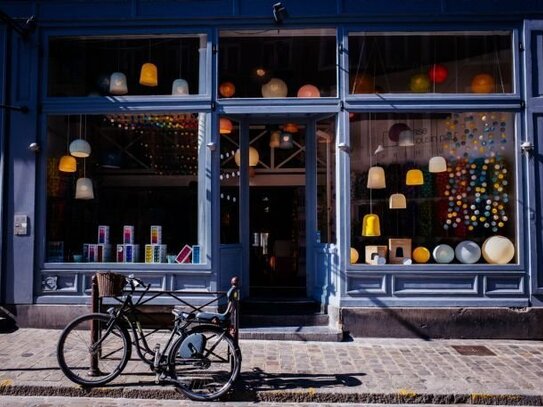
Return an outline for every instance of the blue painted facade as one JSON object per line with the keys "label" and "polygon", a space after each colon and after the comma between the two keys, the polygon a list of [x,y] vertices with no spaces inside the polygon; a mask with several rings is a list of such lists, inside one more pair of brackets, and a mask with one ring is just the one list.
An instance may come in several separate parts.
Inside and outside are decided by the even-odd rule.
{"label": "blue painted facade", "polygon": [[[442,307],[446,306],[507,307],[541,306],[543,297],[543,190],[542,185],[543,159],[543,1],[481,1],[423,0],[413,1],[387,0],[379,2],[354,0],[284,1],[289,13],[283,28],[333,28],[337,30],[338,96],[307,101],[300,99],[218,99],[217,94],[217,50],[220,29],[274,29],[271,8],[275,0],[188,0],[8,1],[0,3],[0,9],[18,21],[33,15],[37,17],[37,27],[26,40],[5,25],[0,25],[0,97],[3,104],[29,107],[28,113],[10,110],[0,110],[0,156],[2,233],[0,245],[2,251],[1,274],[2,302],[8,304],[83,304],[88,300],[89,276],[97,270],[110,269],[136,273],[159,289],[220,289],[226,287],[232,275],[241,275],[243,281],[248,282],[249,229],[241,224],[239,245],[220,245],[219,156],[212,147],[219,144],[218,119],[221,113],[238,118],[241,125],[251,117],[292,115],[312,129],[320,117],[336,115],[336,220],[337,242],[323,245],[316,238],[314,174],[307,164],[306,235],[310,237],[307,243],[307,295],[331,307]],[[534,144],[534,153],[524,154],[517,145],[517,195],[518,263],[498,267],[487,264],[465,265],[413,265],[409,267],[351,265],[349,259],[351,220],[350,194],[349,113],[378,112],[430,112],[480,110],[487,108],[514,113],[518,140]],[[29,150],[30,143],[46,144],[48,114],[101,114],[122,112],[127,110],[141,112],[202,112],[206,120],[205,148],[199,158],[210,175],[201,187],[206,197],[201,225],[209,261],[202,265],[156,265],[151,268],[147,265],[46,264],[45,259],[45,204],[46,164],[43,155]],[[473,99],[465,96],[420,94],[414,95],[376,94],[350,95],[345,85],[350,81],[344,68],[348,66],[348,33],[352,31],[440,31],[461,31],[510,30],[513,34],[514,93]],[[199,95],[184,99],[158,96],[96,97],[47,97],[47,59],[49,38],[56,36],[98,36],[207,33],[206,66],[201,68],[202,90]],[[30,234],[14,237],[14,214],[27,214],[30,222]],[[42,291],[42,280],[48,276],[58,276],[59,290]],[[248,174],[241,172],[241,197],[249,194]],[[240,142],[242,152],[248,148],[247,135],[242,132]],[[247,200],[242,199],[240,213],[248,213]],[[248,284],[243,284],[243,294],[248,295]]]}

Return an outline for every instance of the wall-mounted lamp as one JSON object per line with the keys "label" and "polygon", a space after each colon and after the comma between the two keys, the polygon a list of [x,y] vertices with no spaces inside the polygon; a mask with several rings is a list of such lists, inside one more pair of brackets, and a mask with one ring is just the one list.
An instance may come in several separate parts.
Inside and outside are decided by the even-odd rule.
{"label": "wall-mounted lamp", "polygon": [[275,24],[280,25],[284,22],[284,19],[288,17],[288,13],[285,6],[280,2],[273,4],[273,17]]}

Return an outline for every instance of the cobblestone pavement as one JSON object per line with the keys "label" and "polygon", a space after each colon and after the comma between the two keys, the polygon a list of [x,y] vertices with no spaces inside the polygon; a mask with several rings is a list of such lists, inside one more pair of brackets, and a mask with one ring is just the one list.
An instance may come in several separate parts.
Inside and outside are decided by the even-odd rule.
{"label": "cobblestone pavement", "polygon": [[[0,405],[4,406],[15,407],[85,407],[89,406],[98,407],[132,407],[136,406],[157,407],[220,407],[224,406],[233,407],[383,407],[387,405],[383,404],[368,404],[364,405],[360,404],[334,403],[327,404],[317,403],[278,403],[256,402],[227,402],[197,403],[189,401],[122,399],[105,398],[97,400],[96,398],[78,397],[71,398],[67,397],[40,397],[30,396],[26,397],[18,396],[0,396]],[[420,405],[417,407],[434,407],[437,405]],[[405,405],[398,404],[393,407],[405,407]],[[455,407],[463,407],[466,405],[458,405]]]}
{"label": "cobblestone pavement", "polygon": [[[243,357],[242,372],[237,394],[238,401],[256,400],[275,402],[313,401],[330,402],[350,402],[487,403],[543,405],[543,342],[532,341],[478,340],[432,340],[371,338],[339,343],[276,341],[240,341]],[[58,368],[56,358],[56,344],[60,331],[54,330],[21,329],[12,333],[0,334],[0,395],[83,396],[88,394],[67,379]],[[130,361],[123,374],[108,385],[89,394],[95,396],[161,398],[182,398],[169,386],[157,386],[153,384],[154,377],[147,366],[138,361]]]}

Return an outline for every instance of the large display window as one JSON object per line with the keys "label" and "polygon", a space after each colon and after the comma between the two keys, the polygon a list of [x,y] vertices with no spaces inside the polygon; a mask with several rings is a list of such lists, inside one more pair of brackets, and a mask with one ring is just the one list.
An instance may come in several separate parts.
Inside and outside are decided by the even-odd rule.
{"label": "large display window", "polygon": [[205,115],[196,113],[166,114],[122,114],[62,116],[49,116],[47,126],[47,206],[45,263],[146,263],[150,265],[160,263],[175,265],[187,263],[200,264],[206,262],[205,245],[199,225],[205,224],[205,197],[200,195],[199,185],[205,184],[204,166],[205,150],[202,146],[205,134]]}
{"label": "large display window", "polygon": [[495,32],[444,32],[350,33],[349,38],[349,94],[394,93],[410,93],[421,94],[436,93],[485,95],[483,94],[506,94],[514,92],[513,71],[512,34],[505,30]]}
{"label": "large display window", "polygon": [[207,35],[196,35],[143,37],[139,36],[115,37],[63,37],[51,38],[49,42],[48,77],[48,88],[47,95],[52,97],[73,96],[119,96],[142,95],[167,95],[181,97],[206,93],[205,78],[199,78],[205,63]]}
{"label": "large display window", "polygon": [[516,235],[516,171],[515,114],[507,112],[473,112],[389,114],[385,113],[352,114],[350,119],[351,155],[351,263],[379,265],[443,264],[515,264],[519,262]]}
{"label": "large display window", "polygon": [[303,29],[299,30],[285,29],[263,30],[221,31],[219,42],[219,78],[218,97],[223,99],[232,98],[313,98],[337,96],[337,59],[336,32],[332,29]]}

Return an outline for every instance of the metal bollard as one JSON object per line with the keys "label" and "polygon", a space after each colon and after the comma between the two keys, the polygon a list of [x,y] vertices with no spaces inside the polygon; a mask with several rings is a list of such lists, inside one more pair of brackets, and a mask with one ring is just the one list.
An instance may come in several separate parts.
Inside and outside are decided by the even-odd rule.
{"label": "metal bollard", "polygon": [[[92,313],[96,313],[99,312],[99,296],[97,280],[96,275],[93,275],[91,281],[91,305]],[[94,352],[90,354],[90,366],[89,370],[88,375],[92,377],[94,376],[98,376],[100,373],[98,366],[98,352]],[[97,321],[93,321],[90,328],[91,344],[96,343],[99,339],[99,330],[97,326]]]}

